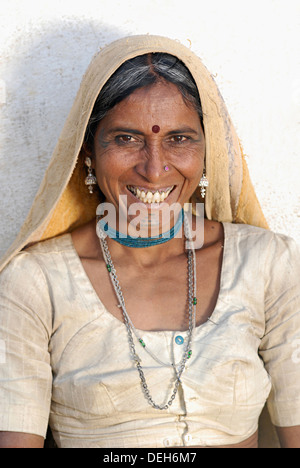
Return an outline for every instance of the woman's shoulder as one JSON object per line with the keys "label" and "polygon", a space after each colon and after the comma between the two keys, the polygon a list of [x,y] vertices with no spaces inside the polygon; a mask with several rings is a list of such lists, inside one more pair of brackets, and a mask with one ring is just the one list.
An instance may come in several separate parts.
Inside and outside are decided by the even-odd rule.
{"label": "woman's shoulder", "polygon": [[253,253],[256,252],[259,256],[260,261],[265,254],[272,262],[279,258],[291,259],[294,264],[295,259],[299,259],[300,253],[299,244],[291,237],[282,233],[278,233],[262,228],[245,224],[224,223],[225,240],[234,242],[234,245],[241,251]]}
{"label": "woman's shoulder", "polygon": [[72,247],[72,239],[71,234],[68,233],[52,238],[35,243],[26,247],[20,254],[25,253],[23,254],[35,255],[52,254],[59,253],[70,250]]}
{"label": "woman's shoulder", "polygon": [[26,247],[15,255],[0,273],[0,280],[5,280],[6,278],[10,278],[15,282],[19,278],[26,282],[26,277],[29,281],[36,277],[43,276],[43,265],[52,261],[54,256],[57,257],[57,254],[61,255],[65,252],[72,249],[72,240],[70,234],[64,234],[64,235],[36,243]]}
{"label": "woman's shoulder", "polygon": [[247,224],[237,223],[224,222],[223,225],[226,232],[228,236],[233,237],[258,237],[269,238],[276,234],[272,231],[264,228],[251,225]]}
{"label": "woman's shoulder", "polygon": [[52,317],[51,294],[51,290],[54,284],[53,279],[61,286],[63,281],[66,276],[65,268],[61,268],[62,262],[57,262],[57,253],[62,252],[67,248],[68,242],[68,236],[61,236],[63,237],[40,242],[22,250],[13,257],[0,273],[0,305],[2,311],[9,311],[17,316],[19,309],[26,312],[33,317],[38,316],[41,321],[46,325],[47,330],[50,330]]}
{"label": "woman's shoulder", "polygon": [[212,220],[205,220],[204,227],[204,236],[207,243],[216,242],[224,239],[226,243],[234,242],[236,246],[244,244],[245,242],[250,243],[257,244],[258,242],[267,243],[273,240],[281,239],[286,237],[266,229],[246,224],[239,224],[227,222],[220,222]]}

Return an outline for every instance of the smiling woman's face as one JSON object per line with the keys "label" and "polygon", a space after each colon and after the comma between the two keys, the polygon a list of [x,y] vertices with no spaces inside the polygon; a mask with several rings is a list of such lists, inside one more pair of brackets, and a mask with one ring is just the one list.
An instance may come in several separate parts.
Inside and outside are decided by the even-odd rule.
{"label": "smiling woman's face", "polygon": [[116,105],[100,122],[95,135],[93,153],[93,164],[100,189],[105,196],[106,202],[112,203],[119,211],[119,197],[124,194],[127,198],[127,207],[138,202],[145,210],[156,210],[178,202],[181,206],[187,202],[195,190],[202,175],[205,151],[205,139],[198,114],[192,106],[185,103],[181,93],[173,83],[160,82],[154,85],[136,90],[128,97]]}

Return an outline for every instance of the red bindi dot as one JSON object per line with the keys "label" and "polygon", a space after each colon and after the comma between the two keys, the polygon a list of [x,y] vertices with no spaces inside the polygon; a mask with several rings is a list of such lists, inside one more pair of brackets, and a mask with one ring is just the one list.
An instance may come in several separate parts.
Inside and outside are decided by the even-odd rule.
{"label": "red bindi dot", "polygon": [[154,125],[152,128],[152,132],[155,133],[159,133],[160,129],[161,128],[157,125]]}

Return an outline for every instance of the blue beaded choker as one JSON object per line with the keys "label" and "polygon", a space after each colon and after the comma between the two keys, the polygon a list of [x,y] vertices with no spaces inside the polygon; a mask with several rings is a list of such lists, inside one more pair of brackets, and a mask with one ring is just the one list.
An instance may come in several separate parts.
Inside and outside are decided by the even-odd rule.
{"label": "blue beaded choker", "polygon": [[136,248],[142,248],[149,247],[157,245],[162,244],[172,239],[176,236],[180,229],[183,223],[184,215],[184,211],[182,209],[175,225],[168,231],[164,233],[151,237],[138,237],[126,236],[110,227],[109,227],[108,223],[103,220],[98,221],[102,230],[111,238],[121,244],[125,246]]}

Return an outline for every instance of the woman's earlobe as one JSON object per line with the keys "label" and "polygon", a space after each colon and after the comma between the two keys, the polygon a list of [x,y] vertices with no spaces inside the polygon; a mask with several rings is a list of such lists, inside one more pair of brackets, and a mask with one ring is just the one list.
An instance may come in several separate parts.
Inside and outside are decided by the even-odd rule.
{"label": "woman's earlobe", "polygon": [[89,158],[90,162],[91,162],[90,167],[93,169],[95,169],[94,164],[94,158],[93,149],[92,149],[90,144],[86,142],[84,142],[81,149],[82,160],[86,163],[86,158]]}

